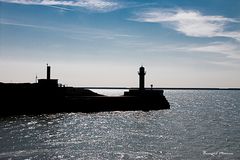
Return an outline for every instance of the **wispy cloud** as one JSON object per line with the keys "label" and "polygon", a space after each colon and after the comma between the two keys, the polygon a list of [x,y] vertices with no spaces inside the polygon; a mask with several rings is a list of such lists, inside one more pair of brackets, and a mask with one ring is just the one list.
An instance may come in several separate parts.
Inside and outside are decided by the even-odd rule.
{"label": "wispy cloud", "polygon": [[[3,25],[15,26],[19,27],[30,28],[41,30],[47,30],[55,32],[67,33],[68,36],[66,37],[73,37],[73,39],[79,39],[79,35],[81,34],[81,38],[84,35],[90,39],[101,39],[109,40],[126,39],[130,39],[137,38],[138,36],[131,34],[122,33],[113,31],[99,29],[93,28],[78,27],[80,26],[70,28],[66,26],[64,27],[52,26],[33,24],[22,23],[7,19],[1,19],[0,17],[0,24]],[[75,35],[74,37],[71,35]]]}
{"label": "wispy cloud", "polygon": [[32,28],[41,29],[53,30],[57,30],[58,28],[47,26],[42,26],[38,25],[30,24],[19,23],[14,21],[4,19],[0,19],[0,24],[3,25],[17,26],[22,27]]}
{"label": "wispy cloud", "polygon": [[237,31],[226,31],[225,29],[228,24],[233,23],[240,23],[240,21],[236,19],[232,18],[228,18],[221,16],[216,16],[218,15],[212,16],[204,15],[198,11],[192,10],[187,10],[177,9],[173,10],[159,9],[153,9],[138,13],[136,14],[136,18],[132,19],[132,20],[141,22],[145,22],[156,23],[165,24],[169,27],[188,36],[197,37],[227,37],[235,39],[239,41],[240,41],[240,29]]}
{"label": "wispy cloud", "polygon": [[231,67],[237,68],[235,67],[239,68],[239,61],[238,63],[230,61],[225,61],[227,60],[223,61],[207,61],[206,63],[215,65],[220,66],[226,67],[230,67],[233,68]]}
{"label": "wispy cloud", "polygon": [[171,44],[164,44],[157,42],[142,41],[139,39],[130,39],[132,40],[120,42],[125,46],[128,46],[135,49],[148,54],[150,53],[153,54],[170,54],[172,53],[181,55],[185,56],[192,55],[197,55],[201,56],[214,54],[216,58],[218,57],[230,60],[235,60],[239,62],[240,60],[240,46],[238,42],[215,42],[202,44],[192,43],[179,43],[179,42]]}
{"label": "wispy cloud", "polygon": [[218,42],[214,42],[216,43],[211,43],[206,45],[190,46],[186,48],[183,48],[187,51],[194,52],[215,53],[224,55],[229,58],[236,59],[240,59],[240,46],[238,44],[228,43]]}
{"label": "wispy cloud", "polygon": [[0,0],[0,2],[11,3],[29,5],[37,5],[52,6],[56,6],[75,7],[80,7],[85,8],[89,10],[99,11],[104,12],[111,11],[120,8],[121,6],[118,2],[109,0]]}

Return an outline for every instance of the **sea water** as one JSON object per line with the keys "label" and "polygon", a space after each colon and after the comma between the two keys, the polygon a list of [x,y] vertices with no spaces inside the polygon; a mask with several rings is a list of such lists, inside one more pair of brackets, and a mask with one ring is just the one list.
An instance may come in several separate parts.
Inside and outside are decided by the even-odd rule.
{"label": "sea water", "polygon": [[[229,91],[225,90],[213,91],[199,91],[195,90],[189,91],[179,90],[177,91],[165,91],[165,95],[170,103],[172,109],[146,112],[139,111],[119,112],[106,112],[94,114],[72,113],[63,113],[47,115],[46,114],[35,116],[21,116],[4,118],[0,118],[0,159],[16,160],[51,159],[137,159],[164,159],[162,160],[198,159],[218,159],[235,160],[240,159],[240,91]],[[110,94],[114,94],[111,90]]]}

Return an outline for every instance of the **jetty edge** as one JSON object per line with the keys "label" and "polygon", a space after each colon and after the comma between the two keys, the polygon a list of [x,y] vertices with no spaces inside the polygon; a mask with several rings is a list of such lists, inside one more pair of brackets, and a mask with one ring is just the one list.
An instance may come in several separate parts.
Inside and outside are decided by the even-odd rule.
{"label": "jetty edge", "polygon": [[142,65],[139,69],[139,88],[135,89],[130,89],[121,96],[114,96],[116,97],[101,95],[92,91],[88,89],[73,87],[68,87],[58,84],[58,79],[51,79],[51,67],[47,65],[47,75],[46,79],[38,79],[37,83],[0,83],[0,95],[1,109],[0,116],[9,115],[36,114],[70,112],[76,112],[91,113],[111,111],[135,111],[139,110],[146,111],[153,110],[170,109],[169,103],[163,94],[164,92],[163,90],[155,89],[151,87],[151,89],[146,89],[144,85],[145,81],[145,69]]}

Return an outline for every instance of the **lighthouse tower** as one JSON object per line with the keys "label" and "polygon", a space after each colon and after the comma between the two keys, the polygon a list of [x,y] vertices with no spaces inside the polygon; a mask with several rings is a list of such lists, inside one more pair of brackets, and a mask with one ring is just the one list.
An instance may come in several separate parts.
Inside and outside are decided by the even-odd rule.
{"label": "lighthouse tower", "polygon": [[50,80],[51,79],[50,74],[51,76],[51,68],[50,65],[49,67],[47,63],[47,80]]}
{"label": "lighthouse tower", "polygon": [[139,90],[144,90],[145,88],[145,73],[146,75],[145,69],[142,65],[139,69],[139,73],[138,71],[139,77]]}

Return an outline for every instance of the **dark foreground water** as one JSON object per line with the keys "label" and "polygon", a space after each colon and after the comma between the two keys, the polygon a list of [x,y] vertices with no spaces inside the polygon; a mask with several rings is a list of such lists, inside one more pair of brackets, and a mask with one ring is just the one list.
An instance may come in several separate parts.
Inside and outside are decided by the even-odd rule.
{"label": "dark foreground water", "polygon": [[28,160],[35,159],[170,159],[174,159],[178,160],[183,159],[204,159],[219,160],[217,159],[235,160],[240,159],[240,91],[166,91],[165,94],[171,105],[171,110],[165,110],[146,112],[137,111],[135,112],[116,112],[92,114],[87,114],[77,113],[31,116],[25,116],[5,118],[0,118],[0,159],[7,159],[11,160],[18,159],[24,159]]}

